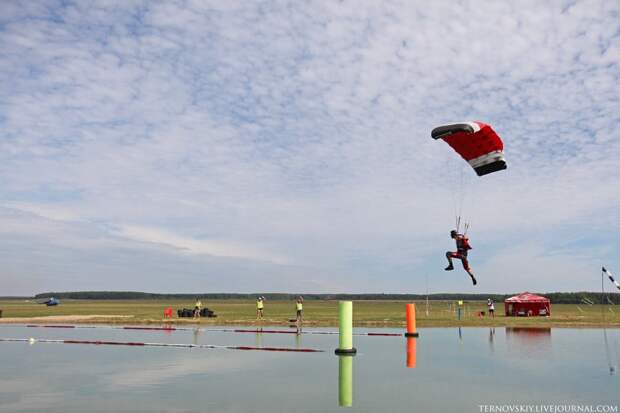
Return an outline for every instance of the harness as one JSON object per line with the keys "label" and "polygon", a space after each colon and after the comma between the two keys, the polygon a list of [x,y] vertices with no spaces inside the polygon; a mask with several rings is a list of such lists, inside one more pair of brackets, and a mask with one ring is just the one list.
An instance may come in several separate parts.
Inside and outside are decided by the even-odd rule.
{"label": "harness", "polygon": [[472,249],[467,238],[463,236],[459,236],[456,240],[456,244],[458,252],[466,254],[468,250]]}

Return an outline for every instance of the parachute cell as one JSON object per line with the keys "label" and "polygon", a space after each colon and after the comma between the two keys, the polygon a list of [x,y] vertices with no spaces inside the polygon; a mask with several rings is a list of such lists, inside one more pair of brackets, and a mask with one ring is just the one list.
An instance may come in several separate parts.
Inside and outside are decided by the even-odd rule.
{"label": "parachute cell", "polygon": [[507,168],[503,150],[503,142],[494,130],[488,125],[482,122],[474,121],[440,126],[432,130],[431,135],[433,139],[442,139],[447,143],[464,159],[468,162],[476,172],[479,177],[488,174]]}

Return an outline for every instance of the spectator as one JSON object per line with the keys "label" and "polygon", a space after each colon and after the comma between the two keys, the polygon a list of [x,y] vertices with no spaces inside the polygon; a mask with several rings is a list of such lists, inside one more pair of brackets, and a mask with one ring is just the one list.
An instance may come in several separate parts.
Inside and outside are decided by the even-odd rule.
{"label": "spectator", "polygon": [[257,311],[257,319],[263,320],[264,298],[265,297],[260,296],[257,299],[256,303]]}
{"label": "spectator", "polygon": [[493,300],[489,298],[487,302],[487,304],[489,315],[493,317],[494,319],[494,310],[495,310],[494,306],[494,302]]}

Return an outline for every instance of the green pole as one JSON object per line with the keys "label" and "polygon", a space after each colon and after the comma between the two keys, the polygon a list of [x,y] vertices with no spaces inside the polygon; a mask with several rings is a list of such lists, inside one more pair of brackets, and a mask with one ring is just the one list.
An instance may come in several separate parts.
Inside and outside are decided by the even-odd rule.
{"label": "green pole", "polygon": [[345,356],[339,356],[339,407],[351,407],[353,400],[352,368],[353,364],[353,358]]}
{"label": "green pole", "polygon": [[352,301],[339,301],[339,348],[334,351],[338,354],[355,354],[357,349],[353,348],[352,335]]}

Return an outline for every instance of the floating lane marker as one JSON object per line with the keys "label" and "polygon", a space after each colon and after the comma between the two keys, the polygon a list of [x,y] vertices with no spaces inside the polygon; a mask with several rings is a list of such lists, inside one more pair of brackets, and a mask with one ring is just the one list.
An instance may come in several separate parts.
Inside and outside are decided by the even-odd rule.
{"label": "floating lane marker", "polygon": [[244,346],[231,346],[203,344],[189,344],[134,342],[107,341],[97,340],[52,339],[38,339],[30,338],[26,339],[16,338],[0,338],[0,342],[26,342],[32,344],[39,342],[40,343],[78,344],[89,345],[136,346],[166,347],[189,348],[216,349],[226,349],[231,350],[254,351],[289,352],[314,353],[324,352],[324,350],[309,348],[268,347]]}
{"label": "floating lane marker", "polygon": [[[24,327],[33,328],[50,328],[87,329],[116,329],[129,330],[152,331],[193,331],[216,332],[247,333],[252,333],[257,334],[261,333],[268,334],[294,334],[323,335],[338,335],[339,331],[304,331],[298,332],[294,330],[275,330],[253,329],[200,328],[178,327],[153,327],[131,326],[91,326],[69,325],[29,324]],[[379,336],[402,337],[402,333],[357,332],[353,332],[352,336]],[[17,324],[5,324],[5,326],[25,326]]]}
{"label": "floating lane marker", "polygon": [[179,328],[173,327],[154,327],[126,326],[121,326],[123,327],[118,327],[127,330],[137,330],[158,331],[173,331],[180,330]]}
{"label": "floating lane marker", "polygon": [[[222,329],[218,330],[214,329],[207,329],[204,331],[225,331],[237,333],[257,333],[290,334],[298,334],[321,335],[337,335],[340,333],[337,331],[302,331],[298,333],[293,330],[271,330],[249,329],[232,329],[228,330]],[[352,333],[352,335],[359,336],[402,336],[402,334],[396,333],[384,333],[362,332],[357,333]]]}

